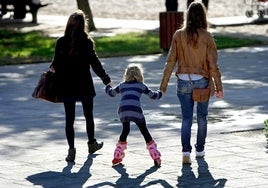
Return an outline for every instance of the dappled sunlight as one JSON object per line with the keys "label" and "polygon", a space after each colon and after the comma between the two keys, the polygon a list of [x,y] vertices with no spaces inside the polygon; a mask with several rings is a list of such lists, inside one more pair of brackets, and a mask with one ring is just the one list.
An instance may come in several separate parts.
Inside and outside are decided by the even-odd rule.
{"label": "dappled sunlight", "polygon": [[223,84],[229,84],[242,86],[253,87],[257,87],[268,86],[268,83],[263,82],[254,80],[250,80],[234,79],[228,79],[230,80],[226,79],[228,80],[223,80]]}
{"label": "dappled sunlight", "polygon": [[234,110],[230,110],[230,108],[222,109],[218,109],[214,107],[213,106],[210,110],[209,119],[209,123],[214,125],[213,126],[213,130],[219,132],[231,132],[235,130],[240,130],[257,129],[263,127],[263,123],[264,119],[267,119],[267,114],[262,113],[262,109],[261,111],[262,106],[253,106],[255,107],[247,108],[242,108]]}
{"label": "dappled sunlight", "polygon": [[12,99],[15,101],[28,101],[30,97],[19,97],[17,98]]}
{"label": "dappled sunlight", "polygon": [[212,108],[227,108],[232,106],[225,101],[223,100],[218,100],[216,101],[212,101],[209,103],[209,107]]}
{"label": "dappled sunlight", "polygon": [[173,107],[171,108],[178,107],[180,106],[177,104],[161,104],[160,107],[163,108],[168,108]]}
{"label": "dappled sunlight", "polygon": [[223,51],[231,53],[245,52],[249,53],[253,53],[264,52],[268,50],[268,47],[264,46],[265,47],[248,47],[236,48],[232,48],[221,50]]}
{"label": "dappled sunlight", "polygon": [[133,56],[128,59],[128,62],[134,63],[139,62],[144,62],[142,63],[147,62],[154,62],[159,59],[162,55],[163,54],[157,54],[155,55],[149,55],[143,56],[145,55],[139,56]]}

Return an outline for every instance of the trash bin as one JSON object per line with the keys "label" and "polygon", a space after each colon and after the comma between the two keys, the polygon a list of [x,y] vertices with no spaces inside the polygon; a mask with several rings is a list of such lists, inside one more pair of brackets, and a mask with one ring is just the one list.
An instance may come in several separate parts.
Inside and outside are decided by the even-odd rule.
{"label": "trash bin", "polygon": [[173,11],[169,11],[165,12],[160,12],[159,16],[160,24],[159,36],[160,38],[160,48],[164,49],[165,50],[169,50],[173,35],[176,30],[182,27],[183,23],[183,12]]}

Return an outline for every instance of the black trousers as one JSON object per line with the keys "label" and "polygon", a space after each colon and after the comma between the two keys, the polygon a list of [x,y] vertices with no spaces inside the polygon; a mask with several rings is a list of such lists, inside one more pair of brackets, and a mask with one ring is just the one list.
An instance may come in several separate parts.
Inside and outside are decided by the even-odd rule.
{"label": "black trousers", "polygon": [[[146,126],[146,122],[142,122],[144,123],[136,123],[136,124],[138,127],[146,142],[147,143],[148,143],[153,140],[152,139],[152,138]],[[122,131],[120,136],[119,139],[122,142],[126,142],[127,138],[128,134],[129,136],[130,128],[130,122],[124,122],[123,125]]]}
{"label": "black trousers", "polygon": [[[69,148],[73,149],[74,147],[75,132],[74,129],[75,113],[76,101],[66,101],[64,102],[65,114],[65,118],[66,122],[65,129],[66,136],[69,147]],[[83,109],[84,116],[86,120],[86,129],[89,143],[93,143],[96,141],[94,137],[95,126],[94,122],[93,113],[93,98],[90,100],[86,99],[88,100],[81,101]]]}
{"label": "black trousers", "polygon": [[[206,10],[208,10],[208,6],[209,0],[202,0],[202,2],[206,8]],[[193,0],[187,0],[187,9],[191,3],[195,1]]]}

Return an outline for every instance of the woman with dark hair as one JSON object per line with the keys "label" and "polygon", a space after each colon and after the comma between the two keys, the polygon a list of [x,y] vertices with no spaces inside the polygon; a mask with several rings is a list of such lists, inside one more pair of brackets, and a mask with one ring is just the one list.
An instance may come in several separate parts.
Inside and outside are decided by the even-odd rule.
{"label": "woman with dark hair", "polygon": [[109,76],[105,71],[94,49],[94,43],[93,39],[89,37],[88,32],[87,21],[85,18],[85,14],[80,10],[79,10],[69,16],[69,18],[65,30],[64,36],[59,38],[56,43],[55,52],[51,67],[55,71],[56,79],[58,100],[64,103],[66,122],[65,130],[68,144],[69,146],[68,154],[65,161],[72,162],[75,160],[76,151],[74,141],[75,137],[74,126],[76,101],[81,101],[86,122],[86,128],[88,139],[88,153],[92,154],[103,147],[103,143],[98,143],[94,136],[94,130],[95,126],[93,116],[93,97],[96,95],[91,74],[90,67],[99,76],[105,85],[109,84],[111,81]]}
{"label": "woman with dark hair", "polygon": [[[194,88],[210,88],[210,94],[223,99],[223,90],[220,71],[218,65],[218,61],[216,45],[212,36],[207,30],[208,24],[207,22],[205,8],[202,3],[196,2],[192,2],[187,11],[185,26],[181,29],[177,30],[173,36],[171,46],[166,60],[166,64],[163,73],[162,80],[160,86],[160,90],[165,94],[169,80],[175,66],[177,65],[176,75],[177,79],[177,93],[181,106],[182,118],[181,135],[181,139],[183,159],[183,164],[191,164],[190,154],[192,150],[191,141],[191,129],[193,120],[194,102],[192,94]],[[203,157],[205,154],[205,142],[207,134],[207,119],[209,100],[202,102],[197,102],[197,137],[195,147],[196,153],[196,157]]]}

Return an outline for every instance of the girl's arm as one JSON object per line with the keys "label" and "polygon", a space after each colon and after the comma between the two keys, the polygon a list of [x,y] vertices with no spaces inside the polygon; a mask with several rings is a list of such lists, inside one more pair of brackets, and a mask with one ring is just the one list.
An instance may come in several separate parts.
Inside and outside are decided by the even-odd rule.
{"label": "girl's arm", "polygon": [[119,85],[114,88],[112,88],[112,87],[109,83],[107,86],[106,84],[105,90],[106,94],[111,97],[115,97],[119,92]]}
{"label": "girl's arm", "polygon": [[151,98],[152,99],[160,99],[162,96],[162,92],[158,90],[156,91],[151,90],[150,88],[145,85],[145,87],[144,94],[145,94]]}

